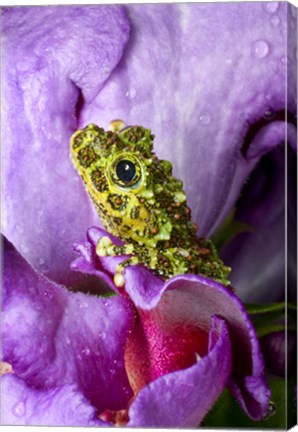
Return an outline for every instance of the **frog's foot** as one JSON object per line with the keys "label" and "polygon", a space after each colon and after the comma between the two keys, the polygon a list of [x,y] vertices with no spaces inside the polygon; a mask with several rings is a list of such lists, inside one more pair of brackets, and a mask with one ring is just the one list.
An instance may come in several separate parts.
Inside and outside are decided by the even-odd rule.
{"label": "frog's foot", "polygon": [[[96,254],[101,257],[112,256],[117,256],[130,255],[138,253],[137,246],[132,244],[127,244],[123,246],[118,246],[114,244],[109,237],[105,236],[98,241],[96,248]],[[135,265],[139,263],[139,260],[137,256],[132,256],[134,257],[129,258],[120,264],[118,264],[115,276],[114,277],[114,282],[117,287],[122,287],[125,283],[124,277],[122,273],[125,267],[131,265]]]}
{"label": "frog's foot", "polygon": [[140,262],[137,256],[134,256],[130,258],[117,265],[116,273],[114,276],[114,281],[115,285],[119,288],[123,287],[125,283],[125,279],[123,275],[123,270],[128,266],[130,266],[140,264]]}
{"label": "frog's foot", "polygon": [[130,244],[127,244],[123,246],[118,246],[114,244],[113,243],[109,237],[105,236],[98,241],[96,248],[96,254],[101,257],[110,256],[132,255],[135,251],[134,245]]}

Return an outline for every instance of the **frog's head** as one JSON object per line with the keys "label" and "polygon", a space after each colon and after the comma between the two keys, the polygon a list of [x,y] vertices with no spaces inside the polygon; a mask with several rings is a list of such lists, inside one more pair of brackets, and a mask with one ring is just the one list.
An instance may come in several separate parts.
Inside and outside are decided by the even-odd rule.
{"label": "frog's head", "polygon": [[[169,240],[177,215],[177,208],[182,204],[186,209],[185,195],[182,189],[182,182],[172,177],[172,165],[168,162],[157,158],[153,151],[153,136],[150,130],[139,126],[128,127],[117,132],[107,131],[91,123],[83,129],[76,132],[71,139],[71,157],[74,165],[84,181],[88,193],[94,202],[102,222],[110,232],[126,240],[134,240],[154,247],[159,240]],[[188,209],[181,217],[186,223],[189,219]]]}

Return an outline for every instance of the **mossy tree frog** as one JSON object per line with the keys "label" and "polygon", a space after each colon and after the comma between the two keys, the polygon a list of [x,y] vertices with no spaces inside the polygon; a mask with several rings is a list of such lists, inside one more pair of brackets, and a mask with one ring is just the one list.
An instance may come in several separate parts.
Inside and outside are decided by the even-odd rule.
{"label": "mossy tree frog", "polygon": [[165,160],[160,160],[154,152],[153,145],[154,138],[150,130],[141,126],[125,127],[121,121],[112,122],[113,130],[106,131],[94,124],[90,124],[83,129],[76,132],[71,139],[71,160],[80,175],[104,225],[108,231],[125,242],[124,246],[115,246],[107,236],[100,239],[96,250],[98,255],[129,255],[128,259],[119,265],[114,280],[117,286],[122,286],[125,282],[122,272],[126,266],[141,264],[150,269],[164,279],[179,274],[191,273],[200,274],[228,285],[227,277],[231,269],[223,265],[212,242],[196,236],[197,227],[191,220],[191,212],[187,204],[182,182],[172,175],[172,164]]}

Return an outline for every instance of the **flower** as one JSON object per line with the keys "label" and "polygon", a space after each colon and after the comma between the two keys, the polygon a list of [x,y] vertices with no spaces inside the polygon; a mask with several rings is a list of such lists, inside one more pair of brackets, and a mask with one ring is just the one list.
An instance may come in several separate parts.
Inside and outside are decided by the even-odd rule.
{"label": "flower", "polygon": [[[109,421],[123,421],[121,410],[128,410],[128,426],[181,427],[194,427],[199,424],[227,384],[245,412],[253,418],[260,419],[267,413],[270,394],[265,382],[262,357],[256,334],[242,304],[234,294],[216,282],[198,275],[179,275],[164,283],[144,267],[128,267],[125,271],[125,292],[110,298],[100,298],[82,293],[74,293],[36,273],[6,240],[4,244],[3,343],[3,361],[12,365],[13,373],[2,376],[2,423],[11,424],[102,425]],[[88,233],[88,242],[75,246],[81,253],[72,266],[78,270],[103,276],[113,289],[113,275],[119,257],[98,258],[95,252],[97,241],[107,232],[93,227]]]}
{"label": "flower", "polygon": [[[128,124],[139,124],[151,128],[156,137],[155,147],[158,156],[173,161],[175,175],[183,180],[194,221],[199,224],[199,235],[210,235],[219,225],[235,203],[244,182],[264,154],[279,145],[284,139],[287,125],[289,142],[295,144],[295,129],[292,119],[296,110],[295,93],[295,8],[286,3],[244,3],[230,4],[149,5],[64,7],[19,7],[3,9],[3,133],[3,232],[34,267],[56,281],[70,287],[77,282],[69,268],[72,258],[71,245],[84,236],[87,226],[98,225],[98,220],[81,183],[69,161],[68,141],[73,131],[87,123],[94,122],[106,127],[112,119],[121,118]],[[246,268],[245,258],[238,260],[237,270],[241,264],[241,278],[235,272],[238,294],[249,300],[251,293],[246,281],[250,281],[254,293],[261,293],[269,280],[282,278],[280,266],[275,266],[261,278]],[[250,235],[249,239],[252,249],[251,256],[259,256],[259,260],[270,264],[271,255],[256,244]],[[288,124],[284,119],[286,84],[291,90],[287,98]],[[271,238],[272,246],[269,250],[280,250],[280,239]],[[259,233],[266,232],[267,226],[258,225]],[[273,290],[280,297],[281,288]],[[241,250],[245,256],[246,242]]]}
{"label": "flower", "polygon": [[[288,125],[284,118],[286,87],[295,87],[295,41],[286,30],[295,28],[295,10],[285,3],[240,3],[236,4],[210,4],[3,8],[2,28],[3,36],[3,131],[3,232],[11,243],[4,242],[3,360],[12,365],[13,373],[5,373],[2,380],[3,423],[16,424],[104,425],[111,420],[123,423],[128,409],[129,425],[197,426],[227,384],[247,414],[257,419],[266,413],[269,397],[263,374],[263,364],[256,335],[242,305],[233,293],[206,278],[188,275],[178,276],[164,283],[143,268],[127,268],[125,291],[112,298],[99,298],[96,294],[104,292],[103,281],[114,289],[112,280],[115,258],[99,261],[94,256],[94,240],[103,233],[97,229],[89,230],[87,243],[82,242],[87,228],[100,223],[69,160],[69,138],[75,129],[93,121],[105,127],[115,118],[122,118],[128,124],[138,123],[151,129],[156,136],[155,148],[158,155],[173,162],[176,176],[183,180],[194,220],[199,223],[199,235],[210,235],[217,228],[236,201],[245,180],[266,153],[276,148],[284,139],[286,125],[290,143],[295,143],[295,129],[291,119],[295,112],[295,90],[288,95]],[[251,287],[262,294],[267,281],[281,276],[280,266],[269,269],[261,280],[239,255],[235,276],[238,294],[249,299]],[[155,364],[135,377],[137,348]],[[181,319],[191,318],[190,339],[179,345],[184,337]],[[279,249],[281,239],[273,237],[270,253],[258,255],[269,263],[272,248]],[[165,338],[167,364],[162,357],[158,343]],[[75,249],[82,254],[73,264],[72,244],[79,241]],[[258,233],[269,229],[261,216]],[[177,333],[166,333],[169,322]],[[249,255],[254,256],[256,248],[249,238],[252,248]],[[288,59],[283,51],[288,40]]]}

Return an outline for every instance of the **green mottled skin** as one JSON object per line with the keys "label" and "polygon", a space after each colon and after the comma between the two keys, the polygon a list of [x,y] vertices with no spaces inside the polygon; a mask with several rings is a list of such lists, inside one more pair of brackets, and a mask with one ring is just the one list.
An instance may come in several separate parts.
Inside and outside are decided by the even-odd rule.
{"label": "green mottled skin", "polygon": [[[92,123],[83,129],[76,132],[71,139],[71,157],[74,165],[84,181],[86,189],[93,201],[103,224],[110,233],[125,241],[125,247],[114,246],[106,237],[100,240],[97,249],[98,255],[132,255],[117,268],[120,275],[123,268],[129,265],[141,264],[147,267],[165,279],[178,274],[192,273],[204,275],[227,285],[229,284],[227,277],[231,269],[224,266],[211,241],[196,237],[196,225],[191,222],[191,215],[182,186],[182,182],[173,177],[171,163],[157,158],[153,150],[153,136],[151,131],[140,126],[136,126],[123,129],[118,132],[106,131]],[[131,161],[136,168],[135,178],[129,184],[123,183],[116,174],[116,165],[123,159]]]}

